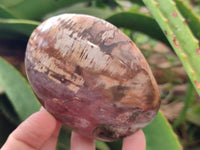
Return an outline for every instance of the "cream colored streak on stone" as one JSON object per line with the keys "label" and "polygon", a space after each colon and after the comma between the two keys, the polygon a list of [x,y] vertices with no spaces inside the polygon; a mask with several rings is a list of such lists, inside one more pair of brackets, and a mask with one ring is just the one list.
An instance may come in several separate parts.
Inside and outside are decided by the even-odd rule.
{"label": "cream colored streak on stone", "polygon": [[114,32],[116,31],[112,30],[108,30],[110,31],[107,31],[102,34],[102,38],[103,40],[107,38],[107,37],[114,38]]}
{"label": "cream colored streak on stone", "polygon": [[80,88],[77,86],[73,84],[71,84],[67,85],[68,88],[75,93],[77,93]]}
{"label": "cream colored streak on stone", "polygon": [[48,75],[48,78],[56,82],[56,83],[60,83],[62,82],[52,76],[52,72],[51,71]]}
{"label": "cream colored streak on stone", "polygon": [[[65,28],[65,30],[61,31],[60,32],[56,38],[55,48],[59,50],[63,53],[66,54],[65,57],[66,59],[67,57],[67,61],[74,63],[84,68],[93,69],[94,71],[101,72],[105,70],[107,70],[111,75],[114,74],[118,74],[122,75],[126,73],[126,71],[125,67],[120,66],[124,66],[122,62],[118,60],[116,60],[112,58],[108,55],[104,53],[100,50],[99,46],[86,40],[82,39],[80,38],[82,37],[78,37],[78,34],[73,34],[73,38],[72,39],[69,35],[73,32]],[[115,31],[111,30],[103,34],[103,38],[106,38],[106,36],[113,36],[114,32]],[[60,35],[64,35],[64,37],[60,38]],[[81,56],[81,53],[83,53],[83,56]],[[83,59],[87,56],[87,59]],[[92,61],[93,59],[93,63],[89,63]]]}
{"label": "cream colored streak on stone", "polygon": [[[72,39],[69,35],[73,32],[68,29],[64,29],[64,30],[57,31],[56,37],[56,42],[54,46],[54,47],[62,53],[64,58],[66,58],[66,64],[68,63],[73,65],[78,65],[84,68],[92,69],[97,72],[101,72],[106,70],[108,72],[112,75],[114,74],[117,75],[122,75],[126,73],[126,67],[124,67],[123,63],[116,59],[111,57],[100,50],[99,46],[92,43],[87,40],[82,39],[82,37],[78,37],[78,33],[74,33]],[[74,82],[74,84],[69,84],[67,87],[75,92],[77,92],[79,88],[78,86],[79,86],[83,85],[84,81],[82,77],[77,74],[75,74],[77,78],[73,79],[70,74],[57,67],[55,64],[59,64],[63,63],[58,60],[54,60],[56,59],[52,57],[49,58],[49,54],[41,53],[41,49],[36,51],[33,49],[32,53],[33,58],[36,58],[37,60],[41,60],[41,65],[36,65],[35,69],[39,71],[40,72],[46,72],[45,67],[49,69],[50,70],[61,75],[64,75],[66,79]],[[113,30],[109,30],[103,34],[102,39],[103,40],[108,36],[114,36],[114,32]],[[61,82],[56,79],[50,74],[49,73],[49,78],[50,78],[58,83],[60,83]],[[49,29],[48,26],[42,30],[45,32]],[[51,20],[48,22],[52,23],[57,20],[55,19],[57,18]],[[83,52],[82,56],[81,57],[82,50]],[[87,59],[83,59],[87,56]],[[44,65],[46,67],[41,66]],[[46,24],[48,23],[47,21]],[[92,63],[90,62],[93,61]]]}
{"label": "cream colored streak on stone", "polygon": [[[48,75],[49,78],[57,83],[61,83],[61,81],[52,76],[53,71],[54,72],[64,76],[65,79],[73,82],[73,84],[69,84],[68,87],[71,90],[75,92],[77,92],[79,90],[79,86],[82,86],[84,82],[84,79],[80,76],[76,74],[75,73],[76,79],[73,79],[71,75],[72,74],[70,74],[66,72],[62,69],[58,68],[55,64],[58,64],[62,62],[60,62],[54,58],[53,57],[49,58],[48,59],[48,55],[44,53],[40,53],[39,51],[35,51],[32,56],[36,59],[39,60],[41,60],[41,62],[36,65],[34,69],[38,71],[43,73],[47,71],[47,67],[50,71],[50,73]],[[46,59],[41,59],[44,58]]]}

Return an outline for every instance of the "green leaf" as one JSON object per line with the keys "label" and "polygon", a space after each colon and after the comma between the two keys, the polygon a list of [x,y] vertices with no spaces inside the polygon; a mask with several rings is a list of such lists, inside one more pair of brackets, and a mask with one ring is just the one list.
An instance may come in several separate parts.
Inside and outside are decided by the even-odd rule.
{"label": "green leaf", "polygon": [[8,13],[8,9],[7,11],[0,3],[0,18],[14,18],[14,17],[9,11]]}
{"label": "green leaf", "polygon": [[1,35],[0,33],[0,38],[11,37],[15,37],[21,35],[25,35],[29,37],[32,32],[40,23],[40,22],[33,21],[29,20],[15,19],[0,19],[0,29]]}
{"label": "green leaf", "polygon": [[[28,38],[33,31],[41,22],[34,21],[30,20],[18,19],[10,19],[0,18],[0,38],[13,38],[18,39],[20,35],[21,36],[25,36],[24,35]],[[91,7],[85,7],[85,3],[79,3],[68,8],[59,10],[59,11],[54,12],[47,15],[42,19],[46,19],[52,16],[54,16],[63,13],[79,13],[92,15],[98,17],[104,18],[111,14],[112,12],[111,10],[107,9],[102,9]]]}
{"label": "green leaf", "polygon": [[0,59],[0,85],[4,90],[10,101],[15,111],[18,115],[21,121],[25,120],[25,119],[33,113],[39,110],[40,106],[40,105],[37,99],[33,93],[30,87],[24,78],[17,70],[4,60],[1,57]]}
{"label": "green leaf", "polygon": [[142,0],[129,0],[132,2],[140,5],[143,6],[144,4]]}
{"label": "green leaf", "polygon": [[175,2],[171,0],[143,0],[146,6],[147,6],[165,34],[170,43],[177,55],[181,61],[190,79],[199,95],[200,95],[200,67],[197,65],[200,64],[200,51],[199,42],[196,38],[191,31],[190,27],[185,23],[185,19],[183,17],[181,13],[177,8]]}
{"label": "green leaf", "polygon": [[143,129],[144,133],[145,133],[147,146],[147,150],[182,150],[182,148],[179,142],[177,137],[173,131],[171,127],[161,112],[159,112],[154,120],[147,126]]}
{"label": "green leaf", "polygon": [[188,110],[186,117],[186,120],[193,123],[193,124],[197,124],[195,125],[200,126],[200,105],[196,105],[192,107]]}
{"label": "green leaf", "polygon": [[65,13],[71,13],[86,14],[94,16],[101,18],[105,18],[112,14],[113,13],[111,9],[107,8],[103,8],[105,9],[90,6],[90,7],[85,4],[87,3],[78,3],[69,7],[60,9],[55,12],[50,13],[46,15],[46,16],[42,18],[45,19],[46,19],[50,17]]}
{"label": "green leaf", "polygon": [[97,139],[96,144],[96,149],[99,150],[110,150],[110,149],[106,143],[101,141],[98,141]]}
{"label": "green leaf", "polygon": [[85,2],[90,0],[0,0],[0,4],[14,16],[17,18],[26,19],[39,19],[46,14],[50,12],[56,11],[57,9],[66,7],[70,6],[79,2]]}
{"label": "green leaf", "polygon": [[118,27],[122,27],[127,28],[133,30],[139,31],[148,35],[155,39],[156,39],[163,42],[167,44],[169,44],[165,36],[159,26],[153,18],[149,16],[136,12],[119,12],[121,13],[116,13],[107,18],[106,20],[115,25]]}
{"label": "green leaf", "polygon": [[118,140],[120,141],[110,142],[107,143],[107,144],[110,148],[112,150],[121,150],[122,148],[122,140]]}

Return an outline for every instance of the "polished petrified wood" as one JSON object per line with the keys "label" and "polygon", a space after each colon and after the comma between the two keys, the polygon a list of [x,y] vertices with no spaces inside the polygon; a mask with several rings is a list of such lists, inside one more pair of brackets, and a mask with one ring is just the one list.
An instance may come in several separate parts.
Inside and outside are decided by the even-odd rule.
{"label": "polished petrified wood", "polygon": [[30,38],[27,48],[25,62],[27,75],[34,92],[43,106],[57,119],[73,130],[81,134],[89,137],[107,141],[113,141],[125,136],[129,135],[148,124],[155,116],[159,108],[159,92],[157,84],[147,63],[141,52],[131,40],[121,31],[110,23],[92,16],[73,14],[65,14],[53,17],[47,20],[35,29]]}

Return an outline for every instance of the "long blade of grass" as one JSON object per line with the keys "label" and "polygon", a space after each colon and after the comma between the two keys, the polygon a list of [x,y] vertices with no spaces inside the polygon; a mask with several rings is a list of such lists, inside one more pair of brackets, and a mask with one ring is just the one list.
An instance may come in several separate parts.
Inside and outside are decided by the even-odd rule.
{"label": "long blade of grass", "polygon": [[200,126],[200,105],[196,105],[188,109],[187,115],[186,116],[186,120],[198,126]]}
{"label": "long blade of grass", "polygon": [[177,128],[181,123],[185,120],[187,112],[191,103],[195,98],[195,90],[192,84],[190,83],[188,86],[184,102],[184,106],[178,118],[174,121],[173,125],[173,129]]}

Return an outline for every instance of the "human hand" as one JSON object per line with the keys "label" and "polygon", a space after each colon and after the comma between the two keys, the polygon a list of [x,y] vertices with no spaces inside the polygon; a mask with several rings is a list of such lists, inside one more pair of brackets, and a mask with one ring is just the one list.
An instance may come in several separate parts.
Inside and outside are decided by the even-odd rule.
{"label": "human hand", "polygon": [[[32,115],[18,126],[9,136],[6,142],[1,149],[2,150],[55,150],[58,136],[61,127],[61,123],[59,122],[50,114],[44,109],[39,110],[41,111],[35,113]],[[140,130],[134,134],[123,139],[123,145],[122,150],[145,150],[146,145],[144,133]],[[71,150],[95,150],[95,141],[92,139],[87,138],[80,135],[74,132],[72,132],[71,143]]]}

